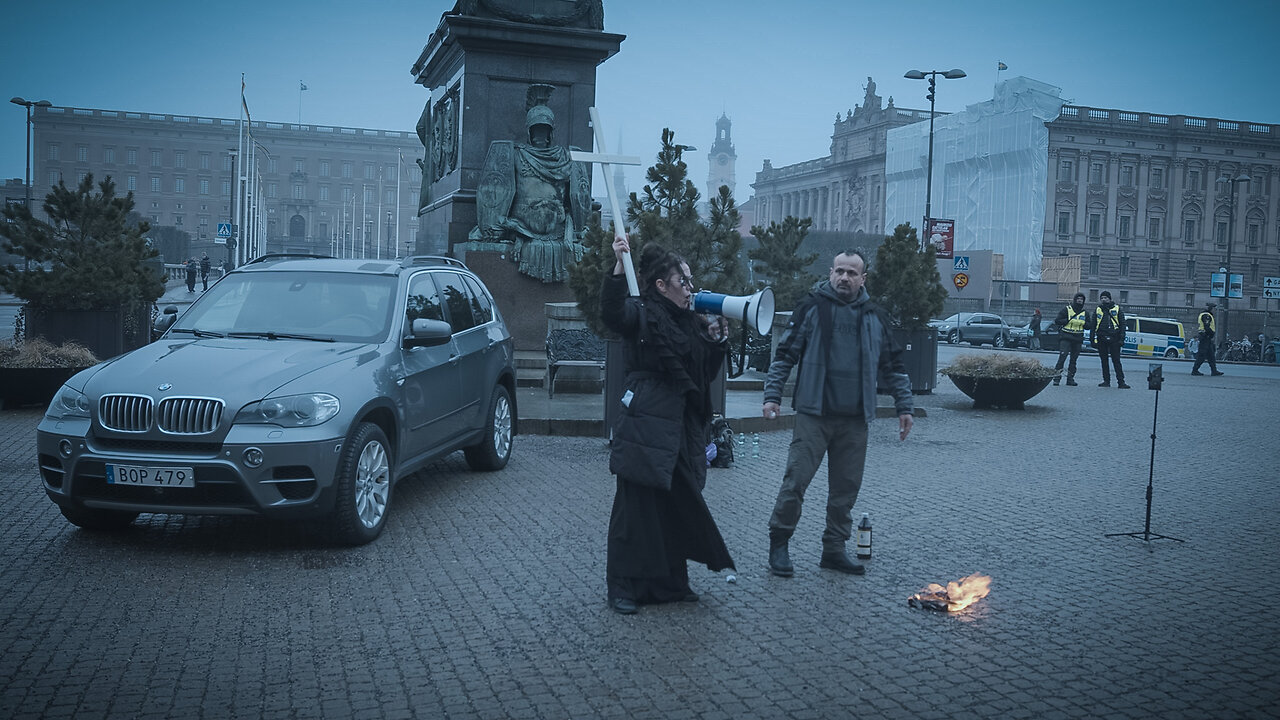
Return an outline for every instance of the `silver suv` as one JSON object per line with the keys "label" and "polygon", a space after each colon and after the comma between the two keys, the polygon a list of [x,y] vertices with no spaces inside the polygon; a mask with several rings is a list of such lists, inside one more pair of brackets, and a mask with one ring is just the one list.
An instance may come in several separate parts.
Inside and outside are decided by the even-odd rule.
{"label": "silver suv", "polygon": [[517,429],[512,339],[486,286],[458,260],[435,257],[382,260],[268,256],[225,275],[181,315],[168,307],[157,323],[158,341],[74,375],[58,392],[37,429],[38,460],[45,491],[71,523],[101,531],[127,526],[141,513],[200,514],[255,514],[271,518],[320,518],[339,542],[358,545],[375,539],[383,529],[396,482],[435,459],[461,449],[473,470],[498,470],[507,464]]}
{"label": "silver suv", "polygon": [[996,347],[1007,347],[1011,333],[1010,326],[997,315],[986,313],[958,313],[940,321],[935,320],[928,323],[937,330],[939,338],[952,344],[966,342],[976,346],[989,343]]}

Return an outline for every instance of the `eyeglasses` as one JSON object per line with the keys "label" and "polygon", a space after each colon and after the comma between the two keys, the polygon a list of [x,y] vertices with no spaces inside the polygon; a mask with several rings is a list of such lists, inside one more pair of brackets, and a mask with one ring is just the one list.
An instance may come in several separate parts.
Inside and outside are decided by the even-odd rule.
{"label": "eyeglasses", "polygon": [[[693,281],[691,277],[680,275],[678,278],[678,283],[687,290],[693,291],[694,289]],[[676,284],[676,281],[668,278],[667,283],[672,285]]]}

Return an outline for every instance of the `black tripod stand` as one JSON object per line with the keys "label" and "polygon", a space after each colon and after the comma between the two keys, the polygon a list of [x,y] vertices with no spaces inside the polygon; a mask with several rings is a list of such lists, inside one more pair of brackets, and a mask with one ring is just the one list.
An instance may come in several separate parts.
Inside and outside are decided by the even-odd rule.
{"label": "black tripod stand", "polygon": [[1156,391],[1151,438],[1151,450],[1149,476],[1146,492],[1146,513],[1144,531],[1138,532],[1105,534],[1106,537],[1128,536],[1138,538],[1146,542],[1156,539],[1166,539],[1180,542],[1184,541],[1175,537],[1151,533],[1151,507],[1152,503],[1155,447],[1159,393],[1162,383],[1162,364],[1149,364],[1148,387]]}

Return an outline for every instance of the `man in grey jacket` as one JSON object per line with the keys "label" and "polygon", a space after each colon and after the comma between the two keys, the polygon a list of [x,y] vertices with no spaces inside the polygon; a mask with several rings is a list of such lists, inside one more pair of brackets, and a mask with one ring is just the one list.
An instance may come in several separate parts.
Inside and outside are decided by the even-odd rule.
{"label": "man in grey jacket", "polygon": [[828,455],[828,501],[820,567],[860,576],[865,568],[849,559],[844,547],[852,532],[852,509],[860,489],[865,461],[869,422],[875,417],[877,387],[889,389],[895,401],[900,440],[905,440],[913,425],[913,403],[910,382],[893,338],[888,314],[871,302],[864,288],[866,260],[859,250],[846,250],[835,257],[828,280],[816,286],[796,307],[780,341],[765,384],[763,414],[766,421],[778,418],[783,387],[794,366],[799,365],[793,401],[796,412],[795,426],[783,481],[770,520],[770,567],[772,574],[787,578],[795,574],[787,547],[799,519],[804,495],[824,456]]}

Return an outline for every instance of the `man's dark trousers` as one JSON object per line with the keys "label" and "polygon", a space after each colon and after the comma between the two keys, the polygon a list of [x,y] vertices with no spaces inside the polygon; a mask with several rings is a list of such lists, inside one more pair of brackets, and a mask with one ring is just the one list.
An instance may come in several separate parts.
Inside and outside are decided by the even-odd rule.
{"label": "man's dark trousers", "polygon": [[796,412],[795,425],[782,486],[777,497],[769,523],[771,537],[790,539],[800,517],[805,493],[826,454],[828,462],[828,499],[826,511],[826,526],[822,538],[824,553],[843,551],[852,533],[851,513],[862,483],[867,445],[868,427],[863,416],[821,416]]}
{"label": "man's dark trousers", "polygon": [[1061,370],[1069,357],[1067,380],[1073,380],[1077,369],[1077,361],[1082,348],[1083,340],[1082,336],[1077,338],[1069,337],[1064,333],[1059,340],[1059,357],[1055,369]]}
{"label": "man's dark trousers", "polygon": [[1116,377],[1118,384],[1124,385],[1124,375],[1121,363],[1121,351],[1123,343],[1121,339],[1099,340],[1097,347],[1101,359],[1103,383],[1110,383],[1110,371],[1109,362],[1114,364]]}
{"label": "man's dark trousers", "polygon": [[1214,340],[1212,337],[1206,338],[1201,337],[1195,357],[1196,357],[1192,372],[1198,372],[1201,366],[1207,361],[1212,372],[1218,372],[1216,365],[1215,355]]}

